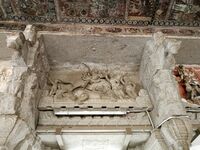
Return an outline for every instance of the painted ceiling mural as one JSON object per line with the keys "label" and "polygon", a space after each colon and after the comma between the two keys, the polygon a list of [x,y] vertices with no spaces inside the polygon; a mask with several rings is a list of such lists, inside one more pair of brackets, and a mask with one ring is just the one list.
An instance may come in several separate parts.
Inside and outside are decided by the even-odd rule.
{"label": "painted ceiling mural", "polygon": [[46,23],[44,22],[59,23],[77,23],[100,24],[117,24],[138,26],[147,26],[151,25],[162,26],[200,26],[200,0],[0,0],[0,20],[4,21],[8,21],[12,20],[16,21],[33,22]]}

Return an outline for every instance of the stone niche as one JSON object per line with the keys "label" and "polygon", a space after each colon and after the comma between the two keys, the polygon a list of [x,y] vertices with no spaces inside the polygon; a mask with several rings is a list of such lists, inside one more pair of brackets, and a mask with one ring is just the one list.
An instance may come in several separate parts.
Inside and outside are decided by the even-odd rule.
{"label": "stone niche", "polygon": [[[9,149],[18,149],[31,146],[40,147],[34,149],[43,149],[45,144],[49,149],[53,148],[60,149],[95,149],[142,149],[149,150],[172,149],[189,149],[192,135],[192,129],[196,129],[193,125],[199,125],[198,121],[190,120],[193,114],[189,117],[188,113],[182,103],[177,83],[173,74],[173,70],[177,64],[181,64],[183,51],[191,47],[181,47],[181,42],[178,40],[167,38],[161,33],[157,33],[150,37],[120,36],[80,35],[69,35],[65,33],[38,33],[36,39],[36,33],[31,34],[35,27],[27,26],[26,30],[22,33],[8,36],[8,43],[9,49],[6,48],[5,43],[2,43],[3,51],[8,50],[2,57],[0,66],[1,76],[0,92],[1,96],[0,106],[0,118],[4,123],[0,125],[0,131],[4,134],[0,136],[0,145],[5,146]],[[69,110],[75,111],[83,113],[84,111],[93,112],[97,110],[102,114],[94,115],[69,115],[56,116],[58,110],[69,112]],[[122,115],[102,115],[106,111],[117,112],[126,112]],[[192,60],[197,62],[197,57]],[[14,55],[8,51],[11,49]],[[183,43],[187,43],[182,39]],[[198,118],[199,114],[195,114]],[[8,128],[5,124],[9,124]]]}
{"label": "stone niche", "polygon": [[134,108],[132,107],[148,108],[152,108],[150,100],[145,98],[141,99],[140,97],[145,96],[145,91],[143,88],[139,78],[139,68],[143,51],[143,46],[148,38],[126,37],[99,36],[91,35],[90,36],[76,35],[71,36],[67,35],[58,35],[44,34],[44,39],[48,55],[49,63],[51,67],[49,74],[47,85],[43,93],[43,97],[40,102],[40,108],[44,109],[48,107],[73,107],[91,107],[96,108],[107,107],[112,108],[117,107]]}
{"label": "stone niche", "polygon": [[[43,141],[55,147],[59,147],[56,142],[55,135],[46,134],[44,130],[50,130],[55,134],[56,128],[46,128],[43,126],[62,126],[63,140],[70,150],[74,147],[70,143],[72,138],[67,137],[70,129],[92,130],[96,127],[110,131],[116,128],[119,135],[119,127],[122,131],[125,140],[127,136],[125,128],[130,128],[129,148],[151,150],[154,146],[158,149],[189,149],[192,133],[192,124],[182,102],[178,89],[178,85],[173,74],[173,70],[176,64],[181,62],[184,56],[183,53],[189,48],[187,44],[185,47],[181,47],[181,43],[188,43],[191,40],[180,39],[178,40],[165,37],[162,33],[153,34],[153,37],[111,36],[89,35],[79,35],[55,34],[45,33],[43,36],[50,68],[46,85],[42,90],[42,96],[40,100],[39,107],[40,112],[38,126],[38,132]],[[55,116],[56,109],[63,110],[90,110],[97,109],[103,111],[112,109],[119,110],[122,108],[128,113],[122,116],[91,116]],[[81,136],[92,135],[88,132],[84,134],[76,133],[77,138],[78,146],[83,145],[86,140],[94,143],[98,141],[98,138],[93,140],[89,137],[84,140]],[[100,136],[109,133],[98,130]],[[107,136],[107,141],[112,143],[112,139]],[[116,150],[121,149],[125,145],[121,144]],[[198,61],[196,57],[192,61]],[[142,141],[140,137],[146,137]],[[137,132],[139,136],[133,135]],[[141,132],[145,130],[147,133]]]}

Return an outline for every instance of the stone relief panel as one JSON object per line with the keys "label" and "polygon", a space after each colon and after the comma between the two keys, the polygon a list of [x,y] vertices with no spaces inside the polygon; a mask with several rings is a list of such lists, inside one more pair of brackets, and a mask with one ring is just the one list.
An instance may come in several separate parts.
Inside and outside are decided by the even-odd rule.
{"label": "stone relief panel", "polygon": [[105,70],[91,69],[88,65],[84,64],[82,65],[86,68],[82,71],[75,72],[66,74],[65,76],[71,76],[70,78],[62,79],[55,78],[55,76],[50,76],[49,79],[49,87],[50,87],[48,95],[53,97],[57,99],[61,99],[63,98],[70,99],[70,100],[83,102],[89,99],[110,99],[115,101],[121,99],[135,99],[137,96],[138,90],[138,86],[139,86],[134,79],[135,79],[132,74],[123,72],[118,73],[114,73],[108,70]]}

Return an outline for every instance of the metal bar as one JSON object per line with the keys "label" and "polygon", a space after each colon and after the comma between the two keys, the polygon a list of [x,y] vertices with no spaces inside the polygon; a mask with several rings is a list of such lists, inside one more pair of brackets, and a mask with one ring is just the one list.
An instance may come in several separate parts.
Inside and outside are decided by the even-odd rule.
{"label": "metal bar", "polygon": [[54,108],[53,111],[54,109],[54,114],[60,116],[75,116],[92,115],[101,115],[99,116],[108,115],[127,115],[129,113],[133,113],[148,112],[149,110],[149,108],[134,108],[130,109],[120,108],[113,108],[115,109],[111,108],[103,109],[96,108],[90,109],[91,108],[87,109],[88,108],[84,109],[80,109],[68,108]]}
{"label": "metal bar", "polygon": [[123,110],[70,110],[54,109],[54,114],[57,115],[61,115],[70,116],[75,115],[73,116],[78,115],[80,116],[85,115],[126,115],[127,113],[127,111]]}
{"label": "metal bar", "polygon": [[191,118],[189,116],[185,115],[175,115],[177,116],[173,116],[169,117],[161,122],[156,128],[157,128],[161,127],[164,123],[171,119],[175,119],[184,118]]}
{"label": "metal bar", "polygon": [[186,108],[187,113],[188,112],[195,113],[200,113],[200,108]]}
{"label": "metal bar", "polygon": [[153,129],[155,129],[155,125],[154,124],[148,111],[146,110],[147,115],[151,125]]}

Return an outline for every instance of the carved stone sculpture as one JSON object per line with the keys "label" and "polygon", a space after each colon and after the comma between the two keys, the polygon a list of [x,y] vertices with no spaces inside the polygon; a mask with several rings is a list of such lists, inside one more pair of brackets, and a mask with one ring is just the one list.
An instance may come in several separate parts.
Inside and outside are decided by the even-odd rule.
{"label": "carved stone sculpture", "polygon": [[161,132],[169,148],[169,149],[176,150],[182,149],[184,150],[188,150],[190,146],[190,142],[192,138],[191,125],[189,122],[191,120],[184,118],[179,118],[175,119],[172,119],[163,124],[161,128]]}
{"label": "carved stone sculpture", "polygon": [[25,44],[25,40],[26,40],[24,35],[23,32],[19,32],[17,35],[13,35],[7,36],[7,47],[10,48],[17,50],[21,55],[21,50],[23,46],[24,42]]}
{"label": "carved stone sculpture", "polygon": [[13,50],[14,54],[11,60],[0,63],[0,78],[1,82],[0,87],[0,98],[1,96],[0,105],[0,118],[1,122],[0,129],[0,148],[10,149],[8,150],[17,149],[33,149],[42,150],[42,145],[40,139],[38,139],[33,131],[33,128],[35,131],[35,127],[37,120],[37,108],[38,102],[39,88],[46,82],[45,77],[48,71],[48,67],[47,66],[48,62],[43,62],[47,60],[45,54],[44,50],[42,46],[43,44],[41,38],[37,38],[36,33],[34,27],[28,25],[25,31],[17,33],[14,35],[9,35],[7,38],[7,46]]}
{"label": "carved stone sculpture", "polygon": [[[164,35],[161,33],[157,33],[153,35],[154,39],[148,42],[145,47],[140,70],[141,76],[141,80],[144,86],[147,90],[154,106],[154,108],[151,114],[154,125],[159,128],[162,136],[163,137],[168,149],[174,149],[172,150],[181,149],[188,149],[191,138],[192,128],[190,122],[186,118],[186,112],[183,106],[174,77],[171,70],[175,67],[175,60],[173,54],[177,53],[177,52],[180,47],[181,42],[174,40],[169,39],[165,39]],[[146,149],[150,149],[147,146]]]}
{"label": "carved stone sculpture", "polygon": [[[188,101],[196,104],[200,104],[200,82],[198,77],[196,73],[195,75],[195,71],[193,67],[192,66],[188,67],[190,66],[187,67],[183,65],[178,65],[174,70],[174,74],[179,85],[179,91],[182,98],[186,99]],[[181,88],[182,90],[181,92],[180,90]]]}
{"label": "carved stone sculpture", "polygon": [[100,70],[92,69],[88,66],[86,64],[82,64],[87,68],[87,71],[83,73],[80,79],[74,83],[69,82],[60,80],[61,79],[55,79],[55,81],[49,78],[49,79],[51,86],[49,93],[50,96],[55,96],[55,98],[64,98],[74,100],[83,101],[87,100],[92,96],[99,95],[97,96],[101,99],[106,98],[110,98],[114,100],[121,99],[135,99],[137,96],[135,89],[136,85],[135,84],[130,78],[128,74],[119,73],[117,74],[111,73],[107,70]]}

